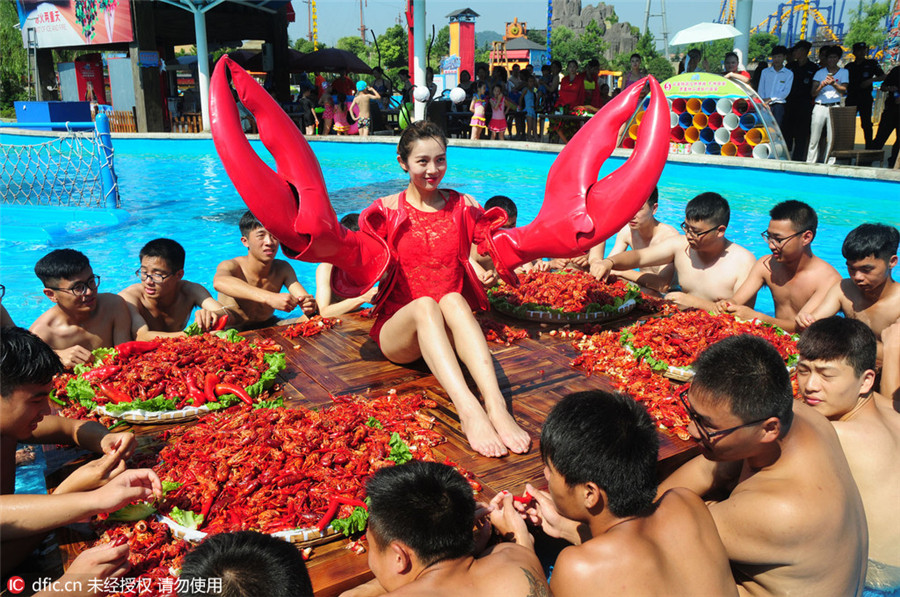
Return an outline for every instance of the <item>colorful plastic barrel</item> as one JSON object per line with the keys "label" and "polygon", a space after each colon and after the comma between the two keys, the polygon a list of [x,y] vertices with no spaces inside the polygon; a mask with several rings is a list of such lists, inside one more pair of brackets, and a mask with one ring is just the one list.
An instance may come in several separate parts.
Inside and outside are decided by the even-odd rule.
{"label": "colorful plastic barrel", "polygon": [[678,143],[684,142],[684,136],[685,130],[679,126],[675,126],[671,128],[670,137],[671,141]]}
{"label": "colorful plastic barrel", "polygon": [[756,115],[751,113],[747,113],[740,117],[740,126],[743,130],[748,131],[753,128],[757,125],[757,119]]}
{"label": "colorful plastic barrel", "polygon": [[697,128],[700,129],[706,128],[708,119],[707,115],[701,112],[694,115],[692,121],[692,125]]}
{"label": "colorful plastic barrel", "polygon": [[709,144],[715,142],[715,131],[707,127],[700,130],[699,134],[700,136],[700,141]]}
{"label": "colorful plastic barrel", "polygon": [[732,107],[732,112],[740,116],[746,114],[750,109],[750,104],[746,99],[740,98],[733,102]]}
{"label": "colorful plastic barrel", "polygon": [[679,119],[679,115],[673,112],[670,112],[670,127],[674,127],[678,126]]}
{"label": "colorful plastic barrel", "polygon": [[737,145],[741,145],[741,144],[745,143],[745,132],[742,128],[738,128],[731,131],[731,141]]}
{"label": "colorful plastic barrel", "polygon": [[768,142],[769,140],[766,130],[760,127],[749,129],[745,136],[745,141],[749,144],[753,146]]}
{"label": "colorful plastic barrel", "polygon": [[717,101],[716,106],[716,110],[719,115],[725,116],[732,113],[732,108],[733,100],[730,98],[722,98]]}
{"label": "colorful plastic barrel", "polygon": [[641,109],[644,110],[646,110],[649,105],[650,98],[648,95],[643,101],[641,105]]}
{"label": "colorful plastic barrel", "polygon": [[686,142],[690,143],[694,143],[699,141],[700,131],[694,127],[689,127],[685,129],[684,137]]}
{"label": "colorful plastic barrel", "polygon": [[686,111],[686,100],[683,98],[673,98],[671,106],[672,111],[679,115]]}
{"label": "colorful plastic barrel", "polygon": [[692,126],[693,115],[687,112],[682,112],[679,116],[679,125],[683,128],[687,128]]}
{"label": "colorful plastic barrel", "polygon": [[696,155],[702,155],[706,153],[706,144],[700,141],[698,141],[691,144],[691,154]]}
{"label": "colorful plastic barrel", "polygon": [[720,128],[715,130],[714,138],[715,142],[723,146],[731,141],[731,134],[726,128]]}
{"label": "colorful plastic barrel", "polygon": [[709,115],[717,111],[717,100],[713,98],[708,98],[703,100],[701,106],[701,110],[704,114]]}
{"label": "colorful plastic barrel", "polygon": [[628,131],[628,135],[632,140],[636,140],[639,126],[637,124],[633,124],[629,127]]}
{"label": "colorful plastic barrel", "polygon": [[737,155],[741,157],[751,157],[753,154],[753,147],[746,143],[737,144]]}
{"label": "colorful plastic barrel", "polygon": [[723,116],[716,111],[708,116],[707,122],[707,126],[715,130],[721,128],[723,124]]}
{"label": "colorful plastic barrel", "polygon": [[701,112],[702,106],[702,101],[698,98],[689,98],[686,103],[686,110],[692,115],[696,114]]}
{"label": "colorful plastic barrel", "polygon": [[622,142],[621,147],[624,148],[629,149],[633,149],[635,146],[635,140],[630,137],[625,137]]}
{"label": "colorful plastic barrel", "polygon": [[770,154],[770,147],[768,143],[763,143],[753,147],[752,156],[756,159],[768,159]]}
{"label": "colorful plastic barrel", "polygon": [[635,114],[634,121],[636,124],[640,124],[644,115],[645,111],[643,110],[644,109],[640,110]]}
{"label": "colorful plastic barrel", "polygon": [[718,155],[721,153],[721,149],[720,145],[714,142],[710,142],[706,147],[706,153],[709,155]]}
{"label": "colorful plastic barrel", "polygon": [[727,142],[721,145],[721,155],[729,157],[734,157],[737,153],[737,146],[731,142]]}
{"label": "colorful plastic barrel", "polygon": [[740,118],[735,114],[731,113],[723,116],[723,127],[730,131],[738,129],[740,125]]}

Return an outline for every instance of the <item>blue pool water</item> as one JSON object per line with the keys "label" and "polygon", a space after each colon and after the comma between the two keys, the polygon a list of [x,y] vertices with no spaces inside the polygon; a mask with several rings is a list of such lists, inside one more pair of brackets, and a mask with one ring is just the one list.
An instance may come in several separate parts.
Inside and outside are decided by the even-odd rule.
{"label": "blue pool water", "polygon": [[[132,215],[125,223],[113,229],[84,231],[70,225],[65,241],[56,242],[25,237],[0,234],[0,280],[8,290],[3,302],[18,325],[29,326],[49,305],[33,272],[34,263],[50,250],[64,246],[80,250],[90,258],[95,273],[101,275],[101,291],[116,292],[136,281],[133,273],[138,266],[137,254],[145,242],[161,236],[173,238],[186,247],[185,278],[202,284],[211,291],[215,266],[223,260],[245,252],[236,223],[246,208],[227,177],[210,140],[114,140],[122,206]],[[820,224],[814,250],[844,274],[845,268],[839,249],[847,232],[864,221],[879,221],[900,227],[897,200],[900,183],[793,174],[741,168],[668,163],[660,181],[660,219],[676,226],[682,221],[685,203],[699,192],[716,191],[729,200],[733,212],[727,236],[760,256],[769,250],[758,234],[767,227],[769,207],[780,201],[795,198],[809,203],[818,211]],[[443,185],[471,194],[481,202],[496,194],[512,196],[519,206],[519,224],[526,224],[539,212],[547,174],[556,155],[515,150],[450,147],[449,170]],[[317,155],[337,214],[360,210],[377,198],[405,187],[405,178],[396,161],[394,144],[311,143]],[[314,292],[314,265],[293,261],[299,280],[309,292]],[[771,314],[772,302],[768,292],[761,292],[758,307]],[[1,143],[34,143],[34,138],[2,135]],[[601,177],[620,166],[624,160],[611,157],[604,166]],[[263,145],[253,142],[258,151],[264,155]]]}

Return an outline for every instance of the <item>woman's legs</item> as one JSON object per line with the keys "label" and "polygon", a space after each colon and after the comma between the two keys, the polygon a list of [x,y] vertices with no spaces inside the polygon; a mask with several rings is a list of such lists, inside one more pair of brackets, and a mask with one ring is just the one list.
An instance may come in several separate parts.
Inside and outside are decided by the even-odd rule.
{"label": "woman's legs", "polygon": [[467,302],[459,293],[451,293],[442,298],[439,305],[445,323],[450,330],[452,343],[460,360],[465,364],[481,393],[488,416],[504,444],[512,451],[518,453],[527,452],[530,446],[531,439],[527,432],[520,428],[508,410],[505,399],[500,390],[491,354],[479,325],[475,319]]}
{"label": "woman's legs", "polygon": [[431,298],[419,298],[403,307],[385,323],[379,335],[381,350],[389,360],[400,363],[408,363],[422,357],[437,380],[453,402],[459,415],[462,428],[472,448],[484,456],[497,457],[507,454],[507,450],[494,428],[492,421],[467,386],[447,332],[441,307]]}

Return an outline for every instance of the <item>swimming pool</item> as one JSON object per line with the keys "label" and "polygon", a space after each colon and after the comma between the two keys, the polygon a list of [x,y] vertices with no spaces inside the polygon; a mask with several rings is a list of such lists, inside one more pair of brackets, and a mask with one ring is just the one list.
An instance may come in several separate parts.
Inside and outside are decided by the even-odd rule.
{"label": "swimming pool", "polygon": [[[51,250],[65,246],[82,251],[90,258],[95,273],[101,276],[101,291],[116,292],[137,281],[133,274],[138,265],[137,253],[148,240],[164,236],[177,240],[186,248],[185,278],[202,284],[211,291],[215,266],[221,261],[245,252],[236,223],[246,208],[224,172],[210,139],[115,139],[116,165],[123,207],[132,215],[124,224],[106,231],[85,233],[72,226],[64,244],[5,237],[0,227],[0,280],[8,290],[3,302],[17,324],[27,327],[50,306],[33,271],[34,262]],[[682,221],[685,203],[704,190],[719,192],[730,202],[732,214],[728,237],[760,256],[769,250],[759,234],[768,224],[768,210],[779,201],[795,198],[810,203],[818,212],[820,225],[814,251],[845,274],[840,246],[847,232],[864,221],[879,221],[900,227],[900,212],[897,208],[899,183],[779,172],[754,169],[668,162],[660,182],[659,219],[676,226]],[[530,222],[540,209],[547,172],[557,154],[515,150],[452,147],[448,150],[449,170],[443,185],[471,194],[482,203],[493,194],[509,195],[519,206],[519,224]],[[313,142],[337,214],[361,210],[376,198],[402,189],[407,180],[396,162],[394,144]],[[314,293],[314,264],[291,261],[303,286]],[[39,138],[3,134],[0,143],[35,143]],[[624,159],[613,157],[604,164],[601,177],[620,166]],[[771,296],[763,290],[757,307],[771,314]],[[256,149],[274,164],[258,141],[253,142]]]}

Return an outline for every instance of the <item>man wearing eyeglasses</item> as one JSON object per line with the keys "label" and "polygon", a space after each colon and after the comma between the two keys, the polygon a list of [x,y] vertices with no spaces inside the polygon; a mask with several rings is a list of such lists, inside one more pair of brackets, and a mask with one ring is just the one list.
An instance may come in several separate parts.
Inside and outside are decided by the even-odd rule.
{"label": "man wearing eyeglasses", "polygon": [[[0,304],[0,327],[14,326],[15,324],[8,312],[2,304]],[[6,287],[0,284],[0,301],[5,295]]]}
{"label": "man wearing eyeglasses", "polygon": [[126,288],[119,293],[131,307],[134,335],[139,339],[182,335],[192,310],[197,307],[194,319],[202,332],[213,328],[221,318],[227,316],[227,311],[203,286],[183,279],[184,271],[185,251],[179,243],[171,239],[160,238],[150,241],[139,252],[140,268],[134,274],[142,281]]}
{"label": "man wearing eyeglasses", "polygon": [[[799,201],[791,200],[777,204],[770,211],[770,220],[767,230],[761,233],[771,252],[757,261],[746,280],[732,298],[716,302],[716,313],[731,313],[745,320],[756,318],[791,332],[796,331],[797,325],[795,319],[801,311],[814,311],[824,299],[830,287],[840,280],[840,275],[834,267],[812,253],[811,245],[817,231],[817,215],[809,205]],[[764,284],[771,292],[775,308],[774,316],[763,314],[748,306]]]}
{"label": "man wearing eyeglasses", "polygon": [[132,340],[130,314],[126,302],[118,295],[98,292],[100,277],[94,274],[87,257],[80,252],[70,249],[59,249],[51,252],[39,260],[35,266],[34,272],[44,285],[44,293],[54,305],[33,323],[30,330],[50,346],[59,356],[67,369],[91,360],[91,351],[103,347],[111,347]]}
{"label": "man wearing eyeglasses", "polygon": [[711,310],[715,308],[715,302],[733,296],[746,279],[756,260],[750,252],[724,237],[730,218],[730,209],[726,200],[716,193],[708,192],[697,196],[688,203],[685,210],[685,221],[680,225],[685,235],[671,237],[657,244],[638,250],[618,253],[593,264],[590,272],[602,281],[614,270],[621,271],[673,263],[681,290],[667,293],[665,297],[683,307],[693,307]]}
{"label": "man wearing eyeglasses", "polygon": [[736,583],[742,595],[805,595],[860,596],[867,567],[868,534],[863,503],[838,440],[830,423],[794,400],[789,374],[780,355],[771,344],[752,335],[728,337],[704,351],[693,364],[696,376],[680,398],[691,420],[688,430],[701,447],[701,455],[682,466],[660,485],[659,494],[676,487],[686,487],[708,500],[709,507],[729,557]]}
{"label": "man wearing eyeglasses", "polygon": [[798,344],[800,360],[797,366],[797,379],[801,395],[806,403],[832,422],[863,500],[869,532],[869,545],[866,589],[891,593],[900,589],[900,524],[896,512],[900,497],[900,417],[889,400],[875,392],[876,340],[874,333],[862,322],[840,317],[830,317],[813,323],[803,334]]}

